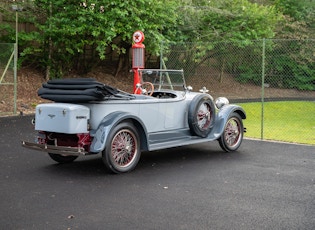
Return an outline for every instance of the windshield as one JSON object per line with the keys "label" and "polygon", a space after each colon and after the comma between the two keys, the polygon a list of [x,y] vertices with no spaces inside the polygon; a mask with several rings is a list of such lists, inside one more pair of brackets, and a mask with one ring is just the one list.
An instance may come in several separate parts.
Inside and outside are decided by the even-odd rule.
{"label": "windshield", "polygon": [[153,69],[139,69],[139,75],[142,82],[151,82],[156,90],[168,89],[169,90],[184,90],[186,86],[185,83],[183,70],[173,70]]}

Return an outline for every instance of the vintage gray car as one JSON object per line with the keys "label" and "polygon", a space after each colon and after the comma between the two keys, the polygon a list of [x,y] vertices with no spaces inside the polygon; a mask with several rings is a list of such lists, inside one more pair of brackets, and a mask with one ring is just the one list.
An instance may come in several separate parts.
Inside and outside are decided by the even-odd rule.
{"label": "vintage gray car", "polygon": [[38,95],[55,103],[38,104],[33,122],[38,133],[35,143],[23,141],[22,146],[47,152],[52,159],[60,163],[66,163],[74,161],[80,155],[85,155],[102,153],[102,158],[105,165],[111,172],[118,173],[127,172],[135,168],[140,158],[141,151],[150,151],[217,140],[223,150],[229,152],[237,150],[241,145],[244,133],[243,121],[246,117],[245,111],[238,105],[229,104],[228,98],[220,97],[214,101],[206,88],[201,89],[200,92],[193,92],[191,87],[186,87],[183,70],[139,69],[139,75],[142,83],[137,85],[135,94],[127,93],[94,80],[85,78],[50,80],[38,91]]}

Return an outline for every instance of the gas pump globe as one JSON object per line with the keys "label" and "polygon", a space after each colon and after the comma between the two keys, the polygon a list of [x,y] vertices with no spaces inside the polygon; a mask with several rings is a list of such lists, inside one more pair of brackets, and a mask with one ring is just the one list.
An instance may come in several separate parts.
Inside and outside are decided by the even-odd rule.
{"label": "gas pump globe", "polygon": [[144,52],[145,46],[145,45],[141,43],[144,41],[144,36],[143,32],[139,31],[136,31],[133,35],[133,39],[134,43],[132,46],[132,54],[133,58],[132,67],[133,69],[137,69],[144,68],[144,56],[145,50]]}
{"label": "gas pump globe", "polygon": [[145,49],[145,45],[141,43],[144,41],[144,35],[142,31],[135,31],[133,35],[133,42],[134,42],[132,46],[132,67],[134,74],[134,81],[133,90],[136,94],[140,94],[141,92],[136,88],[140,86],[140,83],[141,85],[139,74],[139,69],[143,69],[145,66],[144,62],[145,58],[144,59]]}

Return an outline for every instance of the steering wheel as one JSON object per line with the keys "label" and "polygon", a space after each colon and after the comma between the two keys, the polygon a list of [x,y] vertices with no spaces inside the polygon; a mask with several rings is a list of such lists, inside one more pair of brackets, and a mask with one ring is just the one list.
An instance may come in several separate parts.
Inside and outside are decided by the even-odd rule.
{"label": "steering wheel", "polygon": [[154,85],[150,82],[143,82],[141,86],[142,90],[142,94],[152,96],[152,95],[154,91]]}
{"label": "steering wheel", "polygon": [[142,83],[141,85],[139,84],[137,84],[137,87],[134,93],[134,94],[138,94],[138,93],[140,89],[141,94],[146,95],[152,96],[152,95],[154,91],[154,85],[150,82],[146,82]]}

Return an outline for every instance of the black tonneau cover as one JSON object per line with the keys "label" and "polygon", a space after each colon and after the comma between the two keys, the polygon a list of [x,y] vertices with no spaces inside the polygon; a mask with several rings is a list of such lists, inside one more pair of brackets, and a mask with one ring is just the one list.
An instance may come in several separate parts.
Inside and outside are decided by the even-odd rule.
{"label": "black tonneau cover", "polygon": [[56,79],[50,80],[46,83],[43,83],[42,87],[38,90],[38,94],[41,98],[46,99],[57,102],[79,102],[100,101],[107,97],[119,97],[117,98],[126,97],[131,97],[132,95],[128,94],[110,86],[99,82],[94,79],[88,78],[69,78],[65,79]]}

